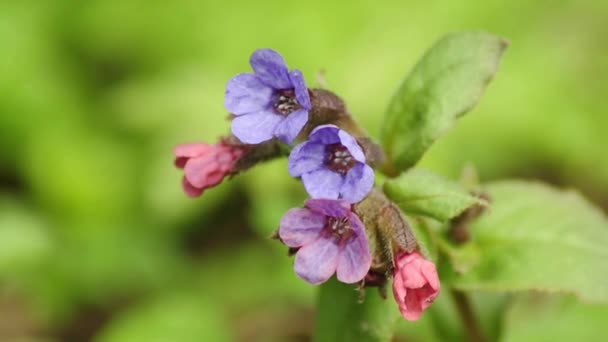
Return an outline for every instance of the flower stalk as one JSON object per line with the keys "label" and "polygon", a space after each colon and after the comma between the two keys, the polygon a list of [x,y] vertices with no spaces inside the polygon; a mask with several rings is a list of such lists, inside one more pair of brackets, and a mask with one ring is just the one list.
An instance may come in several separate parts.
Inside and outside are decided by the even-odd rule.
{"label": "flower stalk", "polygon": [[316,325],[314,336],[314,342],[345,342],[350,341],[373,342],[386,342],[392,340],[395,324],[400,315],[394,301],[383,299],[378,291],[369,288],[362,303],[359,294],[352,285],[341,283],[334,277],[320,286],[317,305]]}

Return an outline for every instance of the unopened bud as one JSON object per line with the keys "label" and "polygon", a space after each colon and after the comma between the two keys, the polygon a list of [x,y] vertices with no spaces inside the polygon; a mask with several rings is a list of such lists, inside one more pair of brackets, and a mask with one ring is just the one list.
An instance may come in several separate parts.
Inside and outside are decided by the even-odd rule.
{"label": "unopened bud", "polygon": [[369,239],[373,257],[373,261],[371,269],[375,273],[390,276],[394,266],[395,255],[400,252],[411,252],[417,249],[418,245],[415,237],[405,217],[401,212],[399,208],[386,197],[383,192],[376,188],[364,199],[355,205],[355,211],[364,223],[366,228]]}

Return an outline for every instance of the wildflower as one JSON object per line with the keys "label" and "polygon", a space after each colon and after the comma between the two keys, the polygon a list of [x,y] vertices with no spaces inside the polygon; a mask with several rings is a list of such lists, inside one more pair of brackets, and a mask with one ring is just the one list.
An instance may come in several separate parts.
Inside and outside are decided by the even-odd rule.
{"label": "wildflower", "polygon": [[394,271],[393,294],[399,306],[400,311],[405,319],[412,321],[418,320],[422,314],[433,302],[438,295],[440,290],[440,283],[435,265],[417,252],[410,253],[402,253],[397,256],[395,262],[396,266]]}
{"label": "wildflower", "polygon": [[370,268],[372,259],[363,225],[359,218],[351,211],[350,204],[344,201],[324,199],[311,199],[306,202],[306,207],[289,210],[282,219],[280,224],[279,235],[282,241],[288,246],[294,248],[299,248],[296,254],[294,267],[297,275],[312,284],[319,284],[328,280],[335,272],[339,281],[346,283],[355,283],[363,279]]}
{"label": "wildflower", "polygon": [[333,125],[322,125],[314,129],[309,136],[309,140],[295,147],[289,157],[289,171],[292,176],[301,177],[307,191],[313,198],[342,199],[351,203],[359,202],[369,193],[373,186],[374,180],[374,173],[372,168],[365,163],[366,159],[362,149],[354,138],[346,132]]}
{"label": "wildflower", "polygon": [[235,165],[245,153],[245,147],[241,146],[228,145],[221,143],[213,145],[200,143],[178,145],[173,151],[176,157],[175,164],[179,169],[184,169],[185,173],[182,183],[185,192],[191,197],[196,197],[201,195],[205,189],[212,187],[222,182],[225,177],[236,172]]}
{"label": "wildflower", "polygon": [[274,50],[268,49],[260,49],[253,53],[249,61],[255,73],[243,73],[236,76],[229,81],[226,89],[225,106],[235,117],[232,122],[232,133],[243,142],[249,144],[257,144],[271,139],[275,136],[289,144],[293,142],[308,120],[308,115],[311,105],[309,94],[301,71],[295,69],[290,72],[282,56]]}

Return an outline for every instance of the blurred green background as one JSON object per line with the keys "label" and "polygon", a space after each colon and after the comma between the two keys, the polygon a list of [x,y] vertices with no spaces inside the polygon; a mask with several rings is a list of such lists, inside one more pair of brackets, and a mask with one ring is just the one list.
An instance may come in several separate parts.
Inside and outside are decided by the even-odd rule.
{"label": "blurred green background", "polygon": [[[104,0],[1,0],[0,13],[0,341],[308,341],[314,321],[314,289],[296,277],[282,245],[267,239],[288,207],[299,206],[306,197],[300,184],[287,176],[285,159],[265,164],[192,200],[183,195],[180,184],[181,173],[173,167],[172,147],[183,142],[215,140],[230,129],[223,103],[224,85],[236,73],[249,71],[248,58],[255,48],[270,47],[282,52],[289,65],[305,72],[309,86],[318,86],[318,72],[324,69],[327,86],[342,97],[372,135],[377,136],[386,104],[396,87],[423,52],[440,36],[450,31],[484,29],[512,41],[499,72],[478,107],[429,151],[421,166],[451,177],[457,177],[466,163],[475,164],[483,181],[509,177],[539,178],[561,187],[577,187],[606,212],[608,205],[608,103],[606,97],[608,74],[608,1],[324,1],[288,2],[284,1]],[[569,300],[547,298],[510,302],[495,297],[479,300],[484,309],[507,313],[505,318],[484,315],[502,334],[501,339],[519,341],[562,340],[570,335],[556,328],[570,326],[573,336],[596,336],[588,327],[589,320],[604,318],[607,310],[583,307]],[[401,323],[398,341],[441,340],[427,318],[416,324]],[[457,337],[461,328],[449,303],[440,304],[432,317],[448,316]]]}

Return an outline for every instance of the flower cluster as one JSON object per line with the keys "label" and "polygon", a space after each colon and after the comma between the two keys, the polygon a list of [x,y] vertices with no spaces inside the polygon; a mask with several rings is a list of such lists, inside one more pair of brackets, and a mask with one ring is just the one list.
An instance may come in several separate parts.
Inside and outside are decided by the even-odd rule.
{"label": "flower cluster", "polygon": [[[224,178],[238,173],[260,161],[279,156],[289,149],[288,170],[290,175],[301,180],[310,197],[303,208],[290,209],[281,220],[277,237],[295,253],[294,269],[297,275],[311,284],[322,284],[335,274],[338,280],[347,284],[358,283],[363,286],[372,273],[385,278],[393,272],[395,297],[405,318],[411,320],[416,320],[438,294],[439,283],[434,265],[417,252],[379,251],[368,237],[374,226],[368,224],[370,218],[357,211],[373,191],[375,176],[369,161],[378,158],[369,158],[359,141],[370,142],[370,138],[352,135],[340,125],[348,113],[338,113],[341,119],[328,117],[314,120],[310,117],[313,113],[324,113],[323,103],[342,102],[336,97],[324,102],[318,99],[332,92],[308,89],[301,72],[296,69],[290,71],[281,55],[271,49],[261,49],[254,52],[249,61],[254,73],[240,73],[227,82],[224,107],[232,114],[232,136],[214,145],[199,143],[180,145],[174,150],[176,166],[184,170],[183,185],[185,192],[192,197],[200,196],[204,190],[219,184]],[[372,264],[385,259],[387,255],[397,255],[388,268],[374,269]],[[327,112],[345,111],[345,105],[331,107]],[[374,217],[383,211],[371,204]],[[379,240],[388,241],[391,237],[384,237]]]}

